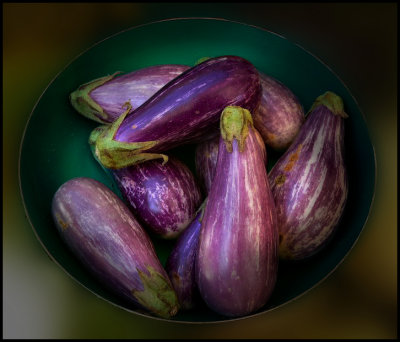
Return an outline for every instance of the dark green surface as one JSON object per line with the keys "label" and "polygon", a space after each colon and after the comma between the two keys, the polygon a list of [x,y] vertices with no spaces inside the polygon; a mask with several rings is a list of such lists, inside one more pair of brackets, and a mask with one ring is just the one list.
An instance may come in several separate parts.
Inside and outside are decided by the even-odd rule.
{"label": "dark green surface", "polygon": [[[327,66],[298,46],[281,37],[255,27],[221,20],[186,19],[159,22],[134,28],[107,39],[87,50],[64,69],[48,87],[37,104],[28,123],[22,146],[20,165],[20,177],[25,206],[30,220],[39,239],[52,258],[80,283],[102,297],[120,306],[125,306],[115,296],[104,289],[87,273],[68,251],[58,236],[50,215],[50,206],[52,197],[59,186],[73,177],[84,176],[99,180],[116,191],[112,182],[92,157],[87,140],[91,131],[97,124],[77,114],[69,104],[67,96],[81,84],[96,78],[119,71],[127,72],[147,66],[158,64],[179,63],[193,65],[200,57],[232,54],[246,58],[261,71],[274,77],[286,84],[297,96],[307,111],[317,96],[330,89],[342,97],[349,117],[346,121],[346,158],[349,171],[349,198],[344,215],[337,233],[327,247],[312,259],[296,264],[281,263],[278,280],[273,296],[262,311],[281,305],[305,292],[322,280],[340,263],[356,241],[366,221],[373,196],[375,183],[375,158],[363,117],[350,92]],[[227,319],[204,309],[191,313],[180,313],[174,320],[191,321],[214,321]],[[153,239],[161,260],[164,263],[173,244]],[[175,151],[193,169],[193,148],[183,147]],[[270,153],[270,167],[278,155]]]}

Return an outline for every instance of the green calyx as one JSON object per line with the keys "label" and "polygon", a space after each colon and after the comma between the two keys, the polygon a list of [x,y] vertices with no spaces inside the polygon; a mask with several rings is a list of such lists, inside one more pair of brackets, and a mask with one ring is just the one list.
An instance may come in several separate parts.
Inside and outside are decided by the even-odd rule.
{"label": "green calyx", "polygon": [[115,134],[126,116],[130,111],[132,107],[129,103],[126,103],[127,110],[119,116],[119,118],[110,125],[106,125],[98,127],[92,132],[89,139],[89,143],[93,148],[96,159],[105,167],[109,169],[119,169],[143,162],[149,160],[162,158],[164,159],[164,163],[168,161],[168,157],[166,155],[154,153],[148,153],[142,152],[151,148],[157,144],[157,141],[137,142],[126,143],[114,140]]}
{"label": "green calyx", "polygon": [[169,318],[177,314],[179,307],[178,299],[176,293],[170,283],[165,277],[150,266],[147,269],[148,273],[137,269],[139,276],[145,289],[141,290],[133,289],[131,292],[135,299],[144,307],[156,315],[163,318]]}
{"label": "green calyx", "polygon": [[348,118],[348,114],[344,112],[344,106],[342,98],[336,94],[330,91],[328,91],[318,97],[317,98],[313,104],[310,110],[310,112],[320,105],[324,105],[326,107],[333,113],[344,118]]}
{"label": "green calyx", "polygon": [[209,59],[211,58],[209,57],[203,57],[199,59],[198,59],[195,64],[196,65],[197,65],[204,62]]}
{"label": "green calyx", "polygon": [[91,98],[90,93],[91,91],[113,79],[119,72],[114,73],[114,74],[97,79],[90,82],[82,85],[76,90],[70,94],[70,101],[73,107],[82,115],[90,119],[100,123],[110,123],[107,120],[108,117],[100,105]]}
{"label": "green calyx", "polygon": [[220,127],[221,135],[225,142],[226,147],[228,152],[232,152],[233,148],[232,147],[233,140],[236,139],[238,142],[240,152],[244,150],[245,141],[249,132],[249,125],[253,126],[253,120],[251,115],[248,110],[238,106],[227,106],[223,111],[221,115],[220,123]]}

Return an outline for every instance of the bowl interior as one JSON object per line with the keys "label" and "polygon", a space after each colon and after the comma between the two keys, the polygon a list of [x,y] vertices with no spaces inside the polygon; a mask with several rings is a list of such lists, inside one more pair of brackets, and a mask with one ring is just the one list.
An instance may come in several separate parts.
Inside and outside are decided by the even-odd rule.
{"label": "bowl interior", "polygon": [[[77,114],[69,103],[69,94],[82,84],[117,71],[127,72],[148,66],[160,64],[181,64],[194,65],[199,58],[226,55],[236,55],[246,58],[255,65],[258,70],[278,79],[290,88],[297,96],[307,112],[316,97],[329,89],[342,97],[349,117],[346,121],[346,159],[349,176],[349,197],[339,228],[327,247],[314,257],[304,262],[280,264],[278,279],[274,292],[268,303],[257,312],[264,312],[286,303],[309,290],[332,272],[348,253],[356,241],[367,219],[372,201],[375,187],[375,156],[363,116],[350,92],[337,76],[322,62],[299,46],[278,35],[256,27],[224,20],[192,18],[161,21],[133,28],[106,39],[95,45],[76,58],[52,81],[36,104],[26,128],[21,147],[20,164],[20,185],[25,208],[36,235],[46,251],[65,271],[81,284],[100,297],[129,311],[138,312],[135,308],[128,305],[92,278],[70,252],[59,237],[51,217],[51,200],[58,187],[73,177],[91,177],[107,185],[121,197],[114,183],[93,158],[87,141],[90,133],[98,124]],[[191,312],[181,312],[171,320],[177,321],[207,322],[229,320],[204,307]],[[172,151],[194,171],[194,146],[187,145],[177,148]],[[174,243],[152,238],[160,260],[164,264]],[[269,151],[269,170],[280,154]]]}

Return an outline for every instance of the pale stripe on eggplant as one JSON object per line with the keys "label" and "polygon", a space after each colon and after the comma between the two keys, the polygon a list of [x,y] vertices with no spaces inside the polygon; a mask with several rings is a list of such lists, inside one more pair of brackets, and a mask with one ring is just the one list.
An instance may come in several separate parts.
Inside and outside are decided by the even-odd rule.
{"label": "pale stripe on eggplant", "polygon": [[243,151],[239,151],[239,144],[235,138],[232,142],[232,152],[228,152],[224,139],[220,138],[217,166],[213,183],[207,201],[200,236],[198,253],[196,257],[196,279],[201,296],[208,306],[218,313],[228,316],[241,316],[251,313],[265,305],[273,290],[277,276],[278,256],[278,236],[275,218],[276,214],[272,196],[270,192],[262,150],[255,135],[252,125],[247,119],[245,125],[248,125],[249,131],[245,141]]}
{"label": "pale stripe on eggplant", "polygon": [[201,203],[202,199],[200,188],[194,176],[188,167],[175,157],[170,157],[167,163],[163,164],[161,160],[152,160],[125,168],[111,171],[122,194],[130,204],[134,214],[146,227],[159,237],[168,239],[175,238],[190,224],[196,211]]}
{"label": "pale stripe on eggplant", "polygon": [[347,197],[348,187],[346,169],[344,158],[344,120],[340,114],[334,114],[332,110],[326,106],[321,104],[313,107],[295,140],[290,147],[269,172],[269,179],[276,204],[280,235],[280,254],[283,259],[302,259],[312,256],[323,247],[333,233],[343,212]]}
{"label": "pale stripe on eggplant", "polygon": [[52,216],[61,237],[72,251],[85,266],[89,270],[105,285],[118,295],[140,308],[144,308],[155,315],[168,318],[176,314],[179,306],[173,287],[155,252],[152,242],[130,211],[118,197],[102,183],[90,178],[74,178],[63,184],[54,195],[52,203]]}
{"label": "pale stripe on eggplant", "polygon": [[158,65],[146,67],[121,75],[115,74],[97,79],[82,85],[70,95],[70,101],[73,107],[82,115],[92,120],[106,124],[114,122],[124,111],[123,107],[125,103],[129,101],[133,110],[139,107],[160,89],[173,79],[189,68],[189,66],[174,64]]}
{"label": "pale stripe on eggplant", "polygon": [[[215,172],[217,162],[218,154],[219,141],[220,137],[218,136],[211,139],[208,139],[196,145],[195,154],[195,162],[196,174],[199,180],[200,185],[204,193],[208,194],[211,188]],[[267,156],[266,147],[263,139],[260,133],[256,129],[255,132],[258,142],[262,149],[264,157],[265,165],[267,165]]]}
{"label": "pale stripe on eggplant", "polygon": [[260,133],[265,141],[266,145],[276,150],[284,150],[289,146],[299,132],[300,128],[303,123],[305,118],[303,108],[299,100],[296,96],[286,85],[274,78],[264,73],[260,72],[260,78],[262,89],[262,94],[259,107],[254,113],[253,118],[255,127]]}
{"label": "pale stripe on eggplant", "polygon": [[233,105],[241,106],[251,111],[258,106],[261,95],[261,86],[258,72],[250,62],[238,56],[223,56],[209,59],[187,70],[163,87],[140,107],[133,111],[128,110],[124,113],[106,130],[99,137],[96,141],[95,152],[99,160],[105,167],[115,169],[135,164],[150,159],[165,157],[162,153],[174,147],[184,144],[198,142],[218,134],[218,125],[221,112],[226,106]]}

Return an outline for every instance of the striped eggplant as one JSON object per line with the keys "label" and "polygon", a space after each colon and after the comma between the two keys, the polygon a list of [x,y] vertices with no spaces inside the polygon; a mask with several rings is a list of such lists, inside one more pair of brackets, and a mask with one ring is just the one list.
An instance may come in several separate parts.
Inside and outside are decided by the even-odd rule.
{"label": "striped eggplant", "polygon": [[298,99],[290,89],[281,82],[270,76],[260,72],[260,79],[262,87],[262,94],[260,104],[256,111],[254,111],[253,116],[254,124],[256,128],[262,136],[267,146],[279,151],[286,150],[298,133],[300,128],[304,121],[305,117],[303,108]]}
{"label": "striped eggplant", "polygon": [[232,317],[244,316],[257,310],[266,304],[275,286],[278,266],[278,236],[275,207],[269,185],[262,150],[256,137],[250,112],[240,107],[228,106],[221,115],[221,134],[217,165],[211,190],[208,197],[203,218],[195,264],[196,283],[202,298],[211,309],[220,314]]}
{"label": "striped eggplant", "polygon": [[168,64],[166,65],[158,65],[146,67],[123,75],[118,75],[119,72],[97,79],[82,85],[70,94],[70,101],[72,105],[81,115],[97,122],[108,124],[113,122],[124,112],[123,107],[125,103],[129,101],[133,110],[139,107],[167,83],[189,68],[189,66],[174,64]]}
{"label": "striped eggplant", "polygon": [[126,206],[108,187],[96,180],[84,177],[78,177],[70,180],[61,185],[53,197],[52,206],[52,215],[57,229],[64,242],[86,267],[92,273],[105,285],[128,302],[132,303],[142,310],[144,309],[154,315],[165,318],[169,318],[175,315],[179,308],[178,299],[167,274],[159,261],[152,243],[149,237]]}
{"label": "striped eggplant", "polygon": [[336,228],[344,210],[348,192],[348,185],[346,169],[344,158],[344,118],[348,117],[344,110],[342,98],[331,92],[327,92],[316,99],[308,114],[307,118],[295,140],[287,151],[280,158],[269,173],[269,179],[277,210],[280,243],[279,252],[282,259],[300,260],[311,256],[324,247]]}
{"label": "striped eggplant", "polygon": [[218,134],[218,125],[221,113],[226,106],[235,105],[245,108],[251,111],[258,106],[261,95],[261,86],[258,72],[250,62],[238,56],[223,56],[208,59],[196,65],[182,73],[162,88],[141,106],[132,112],[129,103],[124,113],[97,138],[95,145],[95,152],[99,161],[107,168],[117,169],[152,159],[161,158],[168,159],[162,153],[174,147],[184,144],[198,142],[208,137]]}
{"label": "striped eggplant", "polygon": [[194,269],[195,263],[195,259],[201,227],[202,217],[204,212],[205,202],[203,202],[194,219],[178,239],[167,260],[165,268],[168,274],[177,295],[181,310],[189,310],[194,308],[199,300],[199,294],[197,288]]}
{"label": "striped eggplant", "polygon": [[188,226],[193,219],[196,212],[201,203],[202,199],[200,188],[191,170],[182,162],[174,157],[169,157],[168,161],[164,164],[162,159],[151,160],[124,168],[111,171],[116,183],[122,194],[129,204],[135,216],[143,225],[147,229],[160,238],[169,239],[174,239]]}
{"label": "striped eggplant", "polygon": [[[196,174],[200,184],[204,193],[208,194],[211,188],[213,178],[215,173],[216,165],[218,157],[218,153],[219,141],[220,137],[216,136],[215,138],[209,139],[203,142],[196,145],[195,152],[195,160]],[[265,163],[267,165],[267,156],[266,147],[262,137],[256,129],[254,132],[258,140],[263,152]]]}

